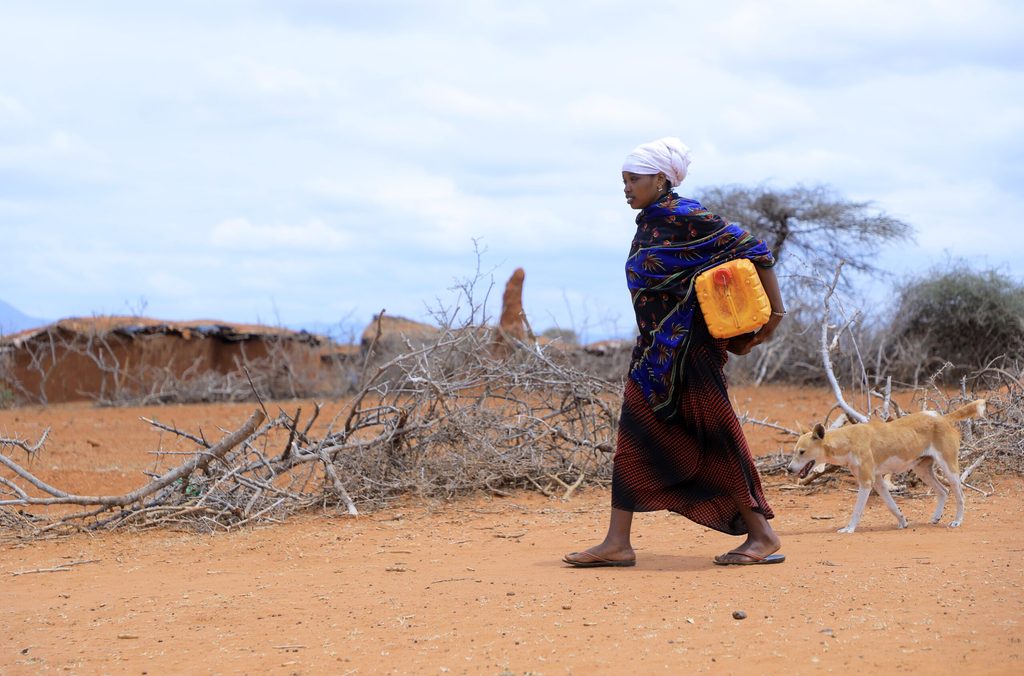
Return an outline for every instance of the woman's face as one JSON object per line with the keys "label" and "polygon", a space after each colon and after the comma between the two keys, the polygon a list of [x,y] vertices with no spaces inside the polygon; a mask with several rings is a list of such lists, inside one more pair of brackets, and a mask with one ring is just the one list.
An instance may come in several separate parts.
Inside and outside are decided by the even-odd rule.
{"label": "woman's face", "polygon": [[622,175],[626,200],[630,207],[637,210],[645,208],[658,199],[663,194],[659,190],[659,186],[663,186],[666,181],[663,174],[649,175],[637,174],[623,170]]}

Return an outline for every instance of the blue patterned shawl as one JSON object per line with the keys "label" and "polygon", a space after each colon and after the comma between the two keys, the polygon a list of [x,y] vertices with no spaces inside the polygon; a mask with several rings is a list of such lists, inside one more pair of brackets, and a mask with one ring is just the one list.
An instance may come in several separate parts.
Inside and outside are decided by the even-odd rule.
{"label": "blue patterned shawl", "polygon": [[771,266],[775,262],[766,244],[738,226],[710,213],[697,202],[671,193],[640,211],[636,219],[637,229],[626,264],[626,274],[639,330],[629,375],[642,389],[655,414],[662,420],[671,420],[676,414],[685,358],[690,345],[694,313],[699,312],[694,285],[695,277],[705,270],[732,259],[747,258],[762,266]]}

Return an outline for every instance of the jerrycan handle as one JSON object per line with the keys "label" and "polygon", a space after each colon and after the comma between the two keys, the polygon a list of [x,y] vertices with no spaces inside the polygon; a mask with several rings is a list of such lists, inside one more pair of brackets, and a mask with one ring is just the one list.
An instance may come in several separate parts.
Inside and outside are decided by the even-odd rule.
{"label": "jerrycan handle", "polygon": [[712,272],[713,281],[724,293],[725,299],[729,306],[732,322],[737,329],[740,325],[740,321],[735,302],[730,289],[730,283],[733,277],[732,271],[726,268],[718,268]]}

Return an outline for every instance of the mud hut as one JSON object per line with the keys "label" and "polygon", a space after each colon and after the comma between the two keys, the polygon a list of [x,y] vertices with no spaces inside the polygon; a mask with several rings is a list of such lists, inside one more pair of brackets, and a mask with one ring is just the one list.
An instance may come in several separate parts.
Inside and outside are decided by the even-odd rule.
{"label": "mud hut", "polygon": [[0,338],[0,396],[18,402],[56,403],[86,399],[103,403],[235,400],[248,398],[253,394],[245,369],[267,397],[284,397],[308,394],[322,376],[321,363],[325,354],[335,358],[337,350],[326,337],[279,327],[237,324],[211,320],[169,321],[139,317],[99,316],[65,319],[49,325]]}

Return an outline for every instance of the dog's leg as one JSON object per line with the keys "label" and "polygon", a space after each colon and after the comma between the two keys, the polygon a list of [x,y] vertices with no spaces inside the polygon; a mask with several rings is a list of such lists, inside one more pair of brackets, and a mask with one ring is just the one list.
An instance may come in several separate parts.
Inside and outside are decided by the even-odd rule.
{"label": "dog's leg", "polygon": [[958,473],[952,470],[944,458],[939,457],[934,461],[941,466],[940,468],[952,487],[956,503],[957,509],[955,518],[948,526],[952,528],[961,526],[964,516],[964,498],[962,484]]}
{"label": "dog's leg", "polygon": [[906,528],[908,523],[906,519],[892,497],[887,486],[884,477],[877,477],[874,483],[874,487],[876,491],[881,497],[889,509],[897,519],[899,529]]}
{"label": "dog's leg", "polygon": [[964,496],[962,484],[959,475],[955,473],[948,474],[953,489],[957,507],[956,518],[950,523],[950,527],[959,527],[963,522],[965,506],[964,501]]}
{"label": "dog's leg", "polygon": [[924,457],[912,467],[913,471],[935,492],[937,499],[936,509],[932,516],[931,523],[938,523],[941,519],[948,496],[949,492],[939,479],[935,473],[935,467],[934,460],[929,457]]}
{"label": "dog's leg", "polygon": [[866,486],[860,486],[852,515],[850,521],[847,526],[841,528],[836,532],[843,533],[853,533],[855,530],[862,516],[869,496],[871,491],[871,485]]}

